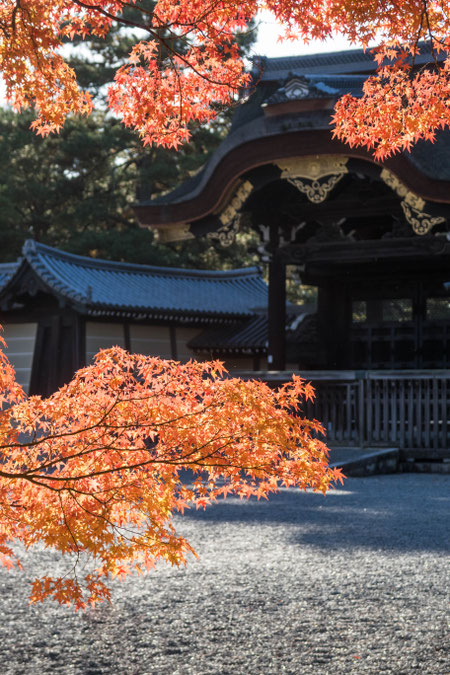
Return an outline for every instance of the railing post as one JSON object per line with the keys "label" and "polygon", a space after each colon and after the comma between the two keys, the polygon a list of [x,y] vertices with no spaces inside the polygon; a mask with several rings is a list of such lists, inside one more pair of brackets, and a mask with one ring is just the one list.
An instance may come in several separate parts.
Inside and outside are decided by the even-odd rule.
{"label": "railing post", "polygon": [[439,387],[439,382],[437,377],[433,377],[433,409],[432,413],[433,417],[433,449],[436,450],[439,446],[439,409],[438,405]]}
{"label": "railing post", "polygon": [[278,254],[278,250],[274,249],[269,265],[269,292],[268,315],[268,340],[269,344],[268,355],[268,365],[270,370],[284,370],[285,366],[285,337],[286,315],[286,278],[285,265]]}
{"label": "railing post", "polygon": [[365,412],[366,414],[365,395],[365,372],[358,380],[357,384],[358,386],[358,399],[357,412],[358,414],[357,427],[359,431],[359,446],[364,448],[365,444],[365,435],[366,419]]}

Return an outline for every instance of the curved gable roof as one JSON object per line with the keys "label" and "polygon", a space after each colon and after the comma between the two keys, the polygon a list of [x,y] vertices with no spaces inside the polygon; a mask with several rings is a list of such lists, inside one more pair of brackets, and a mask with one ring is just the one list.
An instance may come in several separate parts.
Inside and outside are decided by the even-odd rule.
{"label": "curved gable roof", "polygon": [[[241,181],[252,180],[250,173],[263,167],[270,167],[279,160],[288,158],[325,155],[342,155],[359,162],[359,168],[366,167],[371,176],[376,171],[378,176],[384,166],[410,190],[426,201],[444,205],[450,203],[450,130],[438,132],[436,144],[422,142],[410,153],[395,154],[382,164],[375,161],[372,154],[364,148],[351,148],[331,136],[331,110],[334,100],[347,93],[357,96],[361,94],[364,81],[376,67],[369,51],[349,50],[349,51],[292,57],[262,58],[254,62],[253,76],[256,83],[255,90],[246,102],[236,108],[230,132],[214,153],[201,172],[169,193],[137,204],[134,209],[141,226],[156,227],[167,240],[184,238],[182,225],[191,224],[190,235],[199,236],[220,226],[217,216],[226,208]],[[302,80],[309,92],[296,97],[288,86],[295,78]],[[417,65],[430,61],[429,45],[422,45]],[[173,235],[163,235],[173,229]]]}

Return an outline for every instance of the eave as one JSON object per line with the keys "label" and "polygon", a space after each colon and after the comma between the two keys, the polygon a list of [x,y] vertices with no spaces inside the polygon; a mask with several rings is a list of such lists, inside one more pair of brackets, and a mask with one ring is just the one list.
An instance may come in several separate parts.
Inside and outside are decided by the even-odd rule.
{"label": "eave", "polygon": [[371,175],[379,176],[383,168],[387,169],[402,182],[405,187],[426,202],[445,205],[450,203],[450,181],[432,179],[419,170],[404,154],[394,155],[382,163],[376,162],[370,152],[362,148],[352,148],[332,137],[329,129],[317,129],[303,128],[273,135],[264,136],[237,144],[218,160],[207,180],[194,196],[189,195],[174,203],[142,204],[136,205],[134,209],[141,226],[157,228],[161,231],[184,227],[189,223],[198,223],[216,213],[226,204],[228,196],[233,194],[240,182],[245,181],[250,172],[260,167],[273,165],[278,160],[297,157],[336,155],[348,157],[350,167],[353,160],[355,170]]}

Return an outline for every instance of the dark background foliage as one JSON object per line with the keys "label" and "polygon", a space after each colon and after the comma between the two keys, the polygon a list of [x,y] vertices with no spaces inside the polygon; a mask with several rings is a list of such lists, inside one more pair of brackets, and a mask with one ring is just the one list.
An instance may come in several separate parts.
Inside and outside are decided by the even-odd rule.
{"label": "dark background foliage", "polygon": [[[232,110],[220,111],[214,123],[204,127],[192,128],[192,141],[176,151],[159,148],[144,148],[138,136],[125,128],[106,108],[106,89],[116,70],[125,60],[136,38],[129,29],[115,27],[105,40],[97,39],[67,47],[71,55],[69,59],[82,87],[89,89],[95,101],[96,112],[88,118],[70,116],[60,134],[41,139],[28,129],[34,115],[31,111],[19,113],[6,109],[0,111],[0,262],[17,260],[25,239],[30,238],[77,254],[140,263],[187,267],[224,268],[237,267],[256,263],[256,235],[248,231],[240,234],[235,244],[228,248],[206,239],[162,245],[157,242],[153,233],[138,226],[132,207],[137,199],[147,199],[170,190],[199,170],[226,134],[231,121]],[[254,32],[241,38],[243,54],[248,52],[254,39]],[[129,8],[127,19],[142,21],[135,9]],[[146,2],[147,9],[151,9],[151,2]]]}

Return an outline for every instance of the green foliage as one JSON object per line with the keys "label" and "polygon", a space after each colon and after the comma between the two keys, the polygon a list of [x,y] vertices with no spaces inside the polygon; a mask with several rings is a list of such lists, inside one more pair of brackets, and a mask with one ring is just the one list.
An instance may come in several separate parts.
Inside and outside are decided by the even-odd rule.
{"label": "green foliage", "polygon": [[[199,170],[226,134],[232,117],[229,111],[220,113],[213,124],[192,130],[192,142],[176,151],[159,148],[144,149],[138,136],[123,127],[120,121],[107,112],[104,103],[107,87],[117,67],[129,53],[134,39],[130,31],[115,29],[104,39],[92,39],[80,49],[70,47],[72,53],[71,64],[76,71],[81,85],[89,89],[96,101],[97,112],[89,118],[70,117],[59,135],[42,138],[30,132],[31,114],[0,110],[0,153],[3,160],[0,169],[0,260],[4,262],[17,259],[25,239],[30,238],[77,254],[132,262],[175,266],[228,268],[250,264],[257,259],[246,248],[256,238],[244,233],[238,243],[225,250],[209,240],[185,242],[168,246],[158,244],[152,232],[138,226],[131,206],[139,199],[148,199],[172,189]],[[242,41],[253,41],[251,36]]]}
{"label": "green foliage", "polygon": [[114,119],[106,120],[99,114],[88,119],[70,118],[59,136],[51,136],[45,139],[36,136],[28,130],[32,115],[2,111],[0,118],[0,153],[4,159],[0,168],[1,199],[0,246],[4,259],[16,259],[24,239],[30,236],[42,242],[70,249],[72,242],[89,231],[101,232],[127,226],[132,216],[131,206],[136,173],[126,148],[130,134]]}

